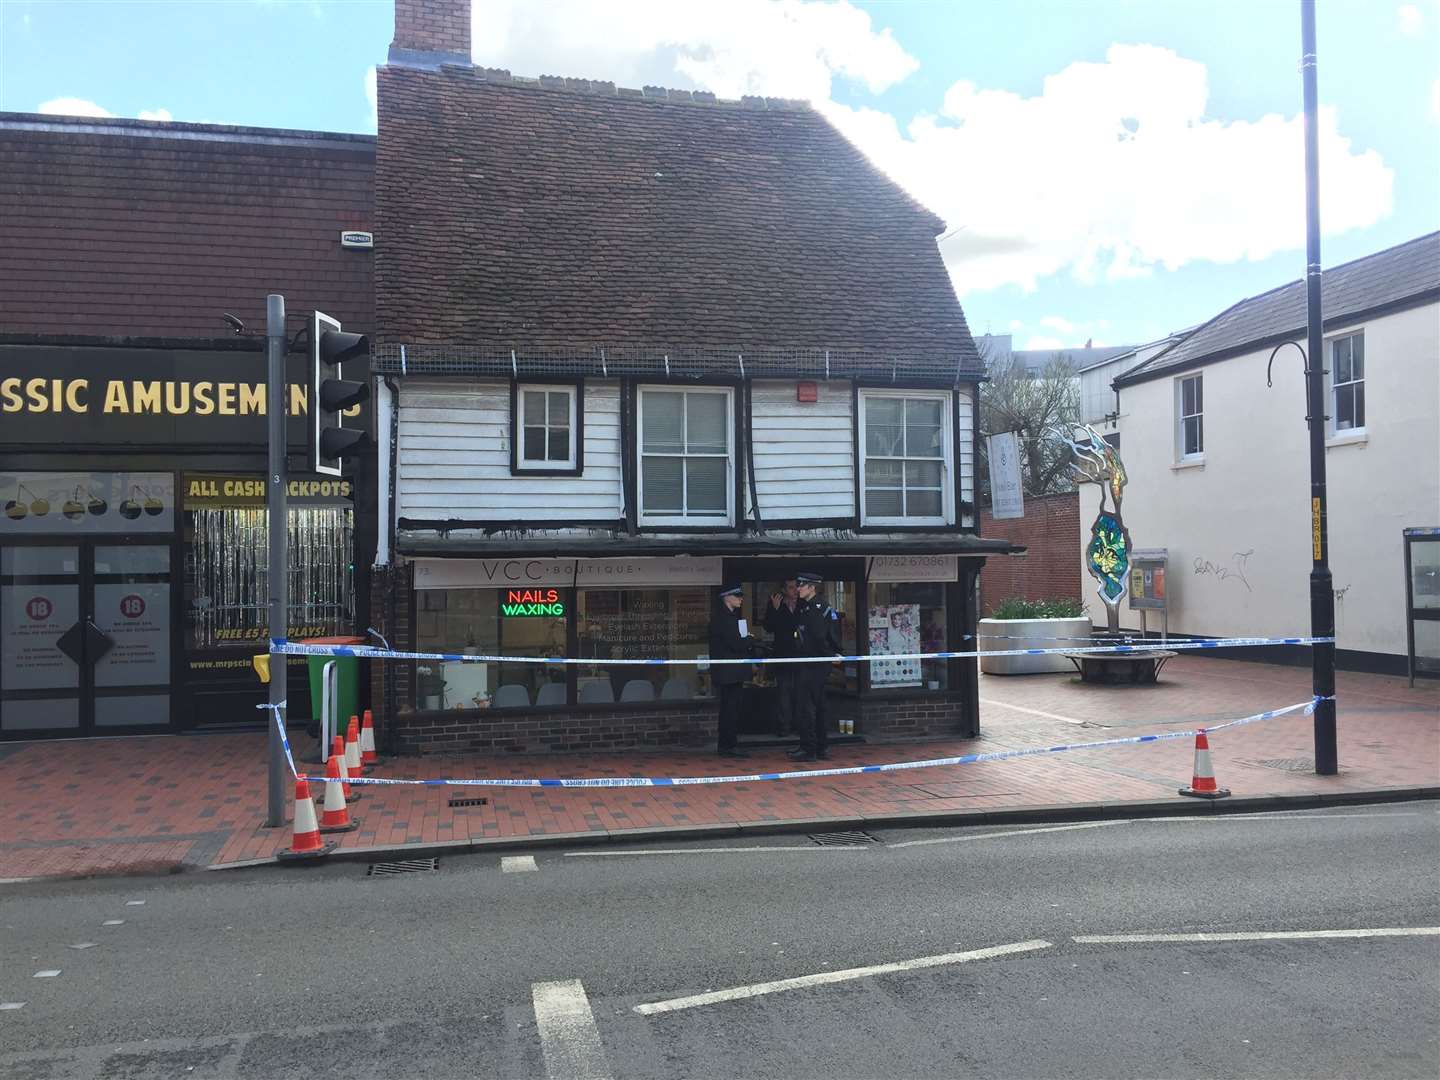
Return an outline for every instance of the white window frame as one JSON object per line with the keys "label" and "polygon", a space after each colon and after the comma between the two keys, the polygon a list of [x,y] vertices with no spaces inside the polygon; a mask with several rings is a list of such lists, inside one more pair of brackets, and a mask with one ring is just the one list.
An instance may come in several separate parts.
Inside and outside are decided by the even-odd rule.
{"label": "white window frame", "polygon": [[[1205,456],[1204,423],[1204,394],[1203,371],[1176,377],[1175,382],[1175,436],[1176,460],[1183,463],[1202,462]],[[1197,412],[1189,413],[1184,412],[1184,390],[1185,384],[1192,381],[1198,383],[1200,406]],[[1186,452],[1186,423],[1187,419],[1197,419],[1199,432],[1199,450],[1192,452]]]}
{"label": "white window frame", "polygon": [[[858,414],[857,421],[859,457],[856,479],[861,526],[950,526],[955,524],[955,463],[954,440],[955,415],[954,394],[950,391],[877,388],[858,391]],[[876,455],[877,460],[924,461],[940,461],[942,468],[941,484],[942,512],[939,516],[905,516],[869,515],[866,509],[866,463],[871,457],[867,450],[867,405],[872,399],[934,400],[942,402],[942,456],[938,459],[931,457],[895,457],[888,455]]]}
{"label": "white window frame", "polygon": [[1364,337],[1363,329],[1345,331],[1325,338],[1326,381],[1329,419],[1327,423],[1330,438],[1347,439],[1366,435],[1368,418],[1363,418],[1360,424],[1344,428],[1339,427],[1339,391],[1346,387],[1360,386],[1363,391],[1366,381],[1363,371],[1359,379],[1353,378],[1353,344],[1352,349],[1352,378],[1346,382],[1337,382],[1338,366],[1334,358],[1335,347],[1339,342],[1357,338],[1362,344],[1362,369],[1366,362],[1363,349]]}
{"label": "white window frame", "polygon": [[[635,437],[637,472],[636,499],[638,506],[638,523],[643,526],[669,525],[695,527],[732,528],[735,520],[735,429],[734,390],[730,387],[706,386],[680,386],[665,384],[642,384],[637,387]],[[644,403],[647,392],[678,393],[685,395],[722,395],[726,404],[725,426],[726,440],[726,474],[725,478],[726,510],[723,518],[713,514],[667,513],[651,514],[646,512],[644,503],[646,457],[719,458],[718,454],[647,454],[644,448]],[[688,494],[682,490],[682,509],[688,510]]]}
{"label": "white window frame", "polygon": [[[574,384],[516,383],[515,400],[514,437],[516,442],[514,459],[516,472],[571,471],[576,470],[578,457],[578,418],[580,406],[579,388]],[[548,454],[550,428],[548,394],[565,393],[569,402],[569,457],[563,460],[526,458],[525,453],[525,395],[532,392],[546,394],[545,426],[546,434],[546,449]]]}

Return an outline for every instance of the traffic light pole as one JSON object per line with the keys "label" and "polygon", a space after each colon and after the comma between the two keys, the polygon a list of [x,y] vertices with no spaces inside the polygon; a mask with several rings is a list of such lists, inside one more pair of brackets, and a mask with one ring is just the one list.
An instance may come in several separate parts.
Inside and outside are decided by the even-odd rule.
{"label": "traffic light pole", "polygon": [[[267,298],[267,356],[268,374],[266,407],[268,434],[267,507],[269,605],[269,640],[288,636],[288,540],[286,436],[287,400],[285,302],[283,295],[271,294]],[[282,827],[285,823],[284,800],[285,780],[283,750],[278,722],[284,722],[283,713],[276,708],[269,724],[268,793],[266,827]],[[285,704],[288,683],[286,657],[275,653],[272,646],[270,653],[269,701],[274,708]]]}
{"label": "traffic light pole", "polygon": [[[1326,414],[1323,375],[1324,364],[1318,179],[1317,80],[1315,0],[1302,0],[1302,77],[1304,110],[1307,266],[1306,280],[1308,325],[1307,386],[1311,496],[1312,571],[1310,576],[1312,637],[1333,637],[1335,628],[1333,581],[1328,562],[1328,527],[1325,454]],[[1338,771],[1337,733],[1335,691],[1335,644],[1312,644],[1312,689],[1317,701],[1313,722],[1315,768],[1318,775],[1335,775]]]}

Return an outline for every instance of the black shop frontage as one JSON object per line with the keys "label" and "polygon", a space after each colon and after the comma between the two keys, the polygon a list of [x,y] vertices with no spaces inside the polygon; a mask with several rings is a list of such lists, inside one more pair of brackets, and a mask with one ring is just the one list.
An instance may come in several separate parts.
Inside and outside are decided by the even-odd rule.
{"label": "black shop frontage", "polygon": [[[257,724],[264,690],[250,663],[268,639],[265,359],[259,343],[241,341],[184,348],[33,345],[0,345],[0,739],[168,732]],[[375,530],[362,495],[372,473],[364,457],[351,477],[303,475],[306,398],[303,357],[295,355],[290,372],[289,421],[290,638],[354,635],[364,605]],[[304,719],[309,705],[303,657],[288,666],[293,719]]]}

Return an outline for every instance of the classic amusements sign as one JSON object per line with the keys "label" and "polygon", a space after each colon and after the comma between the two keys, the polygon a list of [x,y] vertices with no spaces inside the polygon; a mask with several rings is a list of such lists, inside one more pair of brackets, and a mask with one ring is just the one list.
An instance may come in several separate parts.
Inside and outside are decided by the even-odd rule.
{"label": "classic amusements sign", "polygon": [[[264,352],[28,346],[0,346],[0,444],[155,445],[263,445],[266,439],[267,390]],[[303,356],[290,356],[290,383],[284,407],[291,418],[287,426],[288,442],[298,447],[305,443],[304,417],[309,407]]]}

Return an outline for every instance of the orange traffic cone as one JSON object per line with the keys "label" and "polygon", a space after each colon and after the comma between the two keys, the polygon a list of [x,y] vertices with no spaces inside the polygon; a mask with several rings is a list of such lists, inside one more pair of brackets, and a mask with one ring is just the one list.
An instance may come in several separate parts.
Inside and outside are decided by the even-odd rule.
{"label": "orange traffic cone", "polygon": [[361,762],[363,766],[377,765],[379,760],[375,742],[372,711],[366,708],[363,713],[363,720],[360,738]]}
{"label": "orange traffic cone", "polygon": [[353,791],[348,782],[349,777],[353,775],[348,768],[347,755],[343,738],[338,734],[333,737],[330,760],[337,762],[342,785],[343,794],[346,802],[356,802],[361,798],[360,794]]}
{"label": "orange traffic cone", "polygon": [[334,842],[323,841],[317,821],[314,806],[306,778],[299,775],[296,781],[292,844],[290,849],[279,853],[278,857],[281,861],[319,857],[328,854],[335,846]]}
{"label": "orange traffic cone", "polygon": [[359,719],[352,714],[346,732],[344,745],[345,753],[345,761],[347,772],[350,777],[357,777],[362,775],[363,769],[359,741]]}
{"label": "orange traffic cone", "polygon": [[1194,766],[1191,786],[1179,789],[1180,795],[1211,799],[1217,799],[1227,797],[1231,794],[1229,790],[1218,787],[1214,774],[1207,734],[1201,729],[1196,735]]}
{"label": "orange traffic cone", "polygon": [[342,755],[332,754],[327,763],[324,804],[320,820],[320,831],[325,833],[349,831],[358,827],[358,821],[351,818],[348,811],[344,792]]}

